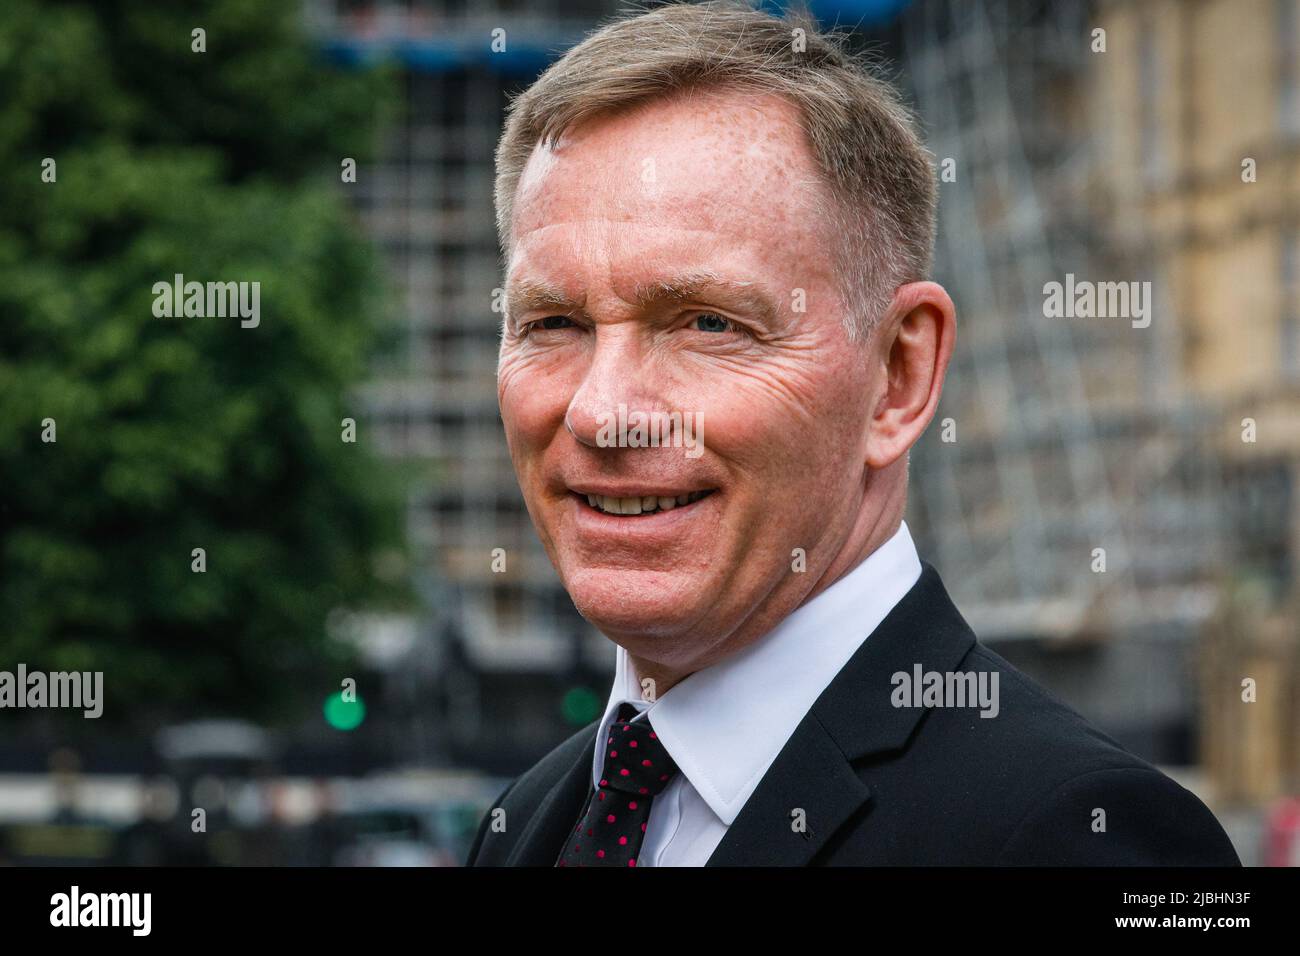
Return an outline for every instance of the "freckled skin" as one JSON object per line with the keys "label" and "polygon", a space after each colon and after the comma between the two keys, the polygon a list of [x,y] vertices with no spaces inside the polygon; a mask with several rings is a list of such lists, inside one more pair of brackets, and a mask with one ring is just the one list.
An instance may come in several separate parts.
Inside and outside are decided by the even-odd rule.
{"label": "freckled skin", "polygon": [[[952,343],[952,306],[932,282],[901,286],[888,315],[863,343],[847,341],[825,225],[812,210],[822,188],[794,106],[775,96],[716,91],[647,104],[632,111],[590,119],[567,132],[552,149],[535,149],[516,193],[507,285],[524,278],[556,284],[583,307],[551,329],[537,322],[565,309],[509,315],[499,357],[498,398],[511,454],[531,518],[578,611],[629,652],[639,676],[656,678],[658,692],[750,643],[866,557],[898,528],[906,493],[906,451],[932,417]],[[671,537],[592,540],[579,530],[571,484],[594,479],[715,491]],[[602,416],[621,404],[632,410],[703,414],[703,455],[692,460],[679,448],[607,448],[595,442]],[[632,301],[637,284],[689,269],[705,269],[763,290],[778,310],[770,324],[718,297],[640,308]],[[701,313],[730,320],[724,332],[700,326]],[[790,570],[795,547],[807,552],[806,573]],[[792,311],[794,289],[805,290],[806,312]]]}

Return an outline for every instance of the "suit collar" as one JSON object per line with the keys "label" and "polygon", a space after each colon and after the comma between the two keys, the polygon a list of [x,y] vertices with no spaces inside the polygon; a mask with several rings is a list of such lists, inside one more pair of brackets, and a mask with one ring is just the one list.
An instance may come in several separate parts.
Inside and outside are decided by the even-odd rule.
{"label": "suit collar", "polygon": [[891,703],[892,675],[900,671],[910,673],[918,662],[925,671],[954,671],[975,643],[975,638],[949,598],[934,568],[923,561],[921,578],[848,662],[808,712],[728,831],[706,865],[715,866],[806,865],[846,821],[870,800],[871,791],[854,770],[853,762],[870,756],[905,750],[925,714],[924,708],[898,708]]}
{"label": "suit collar", "polygon": [[881,624],[871,639],[865,642],[814,705],[813,710],[847,758],[854,760],[870,755],[903,749],[926,712],[925,708],[895,707],[891,699],[895,689],[892,676],[900,671],[911,674],[918,663],[926,671],[946,672],[955,669],[976,642],[975,636],[956,608],[932,565],[923,561],[921,578]]}

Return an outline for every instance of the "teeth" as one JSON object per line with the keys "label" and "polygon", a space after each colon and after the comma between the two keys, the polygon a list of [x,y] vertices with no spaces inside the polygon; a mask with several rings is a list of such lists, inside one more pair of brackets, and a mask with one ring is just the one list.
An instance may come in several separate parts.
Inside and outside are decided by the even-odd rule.
{"label": "teeth", "polygon": [[675,496],[660,496],[648,495],[624,498],[590,494],[586,496],[590,506],[605,513],[617,515],[637,515],[659,511],[667,511],[683,505],[697,501],[707,495],[708,491],[698,491],[687,494]]}

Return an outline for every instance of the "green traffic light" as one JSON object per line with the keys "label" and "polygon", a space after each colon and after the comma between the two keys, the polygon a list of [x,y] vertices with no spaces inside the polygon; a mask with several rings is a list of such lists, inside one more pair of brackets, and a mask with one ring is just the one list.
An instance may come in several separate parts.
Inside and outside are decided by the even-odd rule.
{"label": "green traffic light", "polygon": [[582,726],[598,718],[601,711],[601,702],[597,694],[587,687],[572,687],[564,695],[561,706],[565,720],[571,724]]}
{"label": "green traffic light", "polygon": [[326,698],[323,709],[326,722],[335,729],[343,731],[350,731],[357,727],[364,721],[366,712],[363,700],[358,696],[352,701],[344,701],[342,691],[337,691]]}

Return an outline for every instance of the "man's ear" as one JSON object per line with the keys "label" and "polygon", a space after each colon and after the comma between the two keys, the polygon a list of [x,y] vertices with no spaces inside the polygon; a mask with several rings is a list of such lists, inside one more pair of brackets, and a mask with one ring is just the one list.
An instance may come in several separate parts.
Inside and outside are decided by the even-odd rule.
{"label": "man's ear", "polygon": [[935,413],[952,353],[956,330],[955,309],[946,291],[938,283],[923,281],[910,283],[899,287],[880,325],[873,334],[878,338],[872,347],[873,360],[883,367],[883,379],[874,390],[875,404],[869,424],[866,464],[873,469],[881,470],[904,456],[925,430]]}

